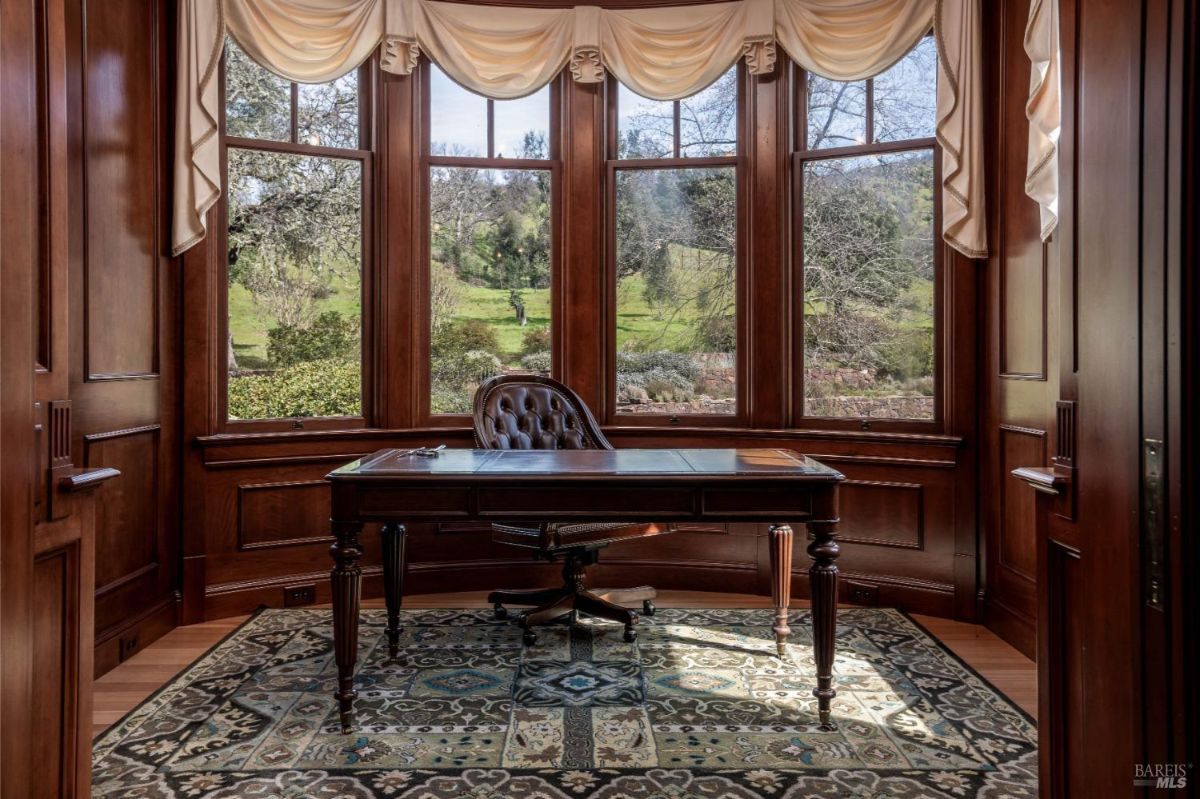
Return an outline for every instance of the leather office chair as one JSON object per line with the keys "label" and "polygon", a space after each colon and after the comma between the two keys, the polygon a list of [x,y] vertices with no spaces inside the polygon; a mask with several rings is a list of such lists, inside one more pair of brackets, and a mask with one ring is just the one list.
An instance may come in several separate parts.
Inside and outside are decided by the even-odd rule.
{"label": "leather office chair", "polygon": [[[535,557],[564,560],[562,587],[528,591],[498,590],[488,595],[498,618],[507,618],[506,604],[536,607],[520,618],[527,646],[536,643],[535,628],[570,614],[572,623],[579,613],[625,624],[625,641],[635,641],[638,614],[621,603],[643,601],[643,613],[653,616],[656,591],[651,587],[590,591],[586,586],[585,567],[597,562],[598,550],[614,542],[672,532],[674,525],[616,522],[584,524],[549,523],[534,527],[493,524],[493,541],[534,549]],[[533,375],[501,375],[485,381],[474,395],[473,412],[476,446],[485,449],[613,449],[588,408],[570,388],[551,378]]]}

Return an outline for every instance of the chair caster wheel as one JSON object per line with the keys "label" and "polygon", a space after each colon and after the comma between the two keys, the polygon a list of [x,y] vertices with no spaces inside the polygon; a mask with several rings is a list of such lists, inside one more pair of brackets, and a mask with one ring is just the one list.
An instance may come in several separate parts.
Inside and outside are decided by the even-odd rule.
{"label": "chair caster wheel", "polygon": [[508,619],[508,612],[501,603],[494,603],[494,617],[499,620]]}
{"label": "chair caster wheel", "polygon": [[637,637],[637,632],[635,628],[631,626],[626,626],[624,633],[624,641],[628,643],[633,643]]}
{"label": "chair caster wheel", "polygon": [[657,609],[651,600],[643,600],[643,616],[651,617],[655,615]]}
{"label": "chair caster wheel", "polygon": [[537,640],[537,634],[532,630],[526,629],[523,634],[523,641],[526,646],[533,646]]}

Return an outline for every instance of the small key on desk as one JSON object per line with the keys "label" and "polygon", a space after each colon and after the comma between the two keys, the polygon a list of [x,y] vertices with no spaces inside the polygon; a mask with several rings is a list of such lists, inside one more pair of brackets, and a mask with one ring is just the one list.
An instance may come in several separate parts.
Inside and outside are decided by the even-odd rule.
{"label": "small key on desk", "polygon": [[420,457],[428,457],[432,458],[439,457],[441,451],[446,448],[445,443],[432,448],[424,447],[412,450],[411,454]]}

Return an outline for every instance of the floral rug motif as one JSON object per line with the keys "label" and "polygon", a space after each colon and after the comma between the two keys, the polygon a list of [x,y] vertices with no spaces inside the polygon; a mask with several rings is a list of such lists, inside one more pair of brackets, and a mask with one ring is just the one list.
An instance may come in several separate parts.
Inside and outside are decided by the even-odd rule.
{"label": "floral rug motif", "polygon": [[817,720],[808,610],[791,613],[790,663],[776,658],[769,611],[758,609],[665,609],[641,621],[638,641],[625,644],[620,626],[597,621],[542,628],[536,646],[523,647],[520,629],[481,610],[405,610],[399,658],[389,658],[382,610],[365,610],[362,616],[355,733],[343,736],[337,726],[331,619],[329,610],[263,610],[93,743],[93,797],[150,799],[269,797],[329,799],[782,799],[855,797],[1036,799],[1037,791],[1036,729],[1029,718],[901,612],[885,609],[843,609],[839,615],[833,713],[837,731],[822,731]]}

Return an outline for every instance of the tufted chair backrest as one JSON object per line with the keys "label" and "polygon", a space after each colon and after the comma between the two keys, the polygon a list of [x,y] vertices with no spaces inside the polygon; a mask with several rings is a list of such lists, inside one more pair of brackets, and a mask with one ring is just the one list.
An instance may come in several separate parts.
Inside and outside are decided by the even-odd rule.
{"label": "tufted chair backrest", "polygon": [[485,381],[478,389],[474,397],[473,412],[476,446],[485,449],[614,449],[601,432],[595,418],[576,393],[563,384],[548,377],[533,375],[500,375]]}

